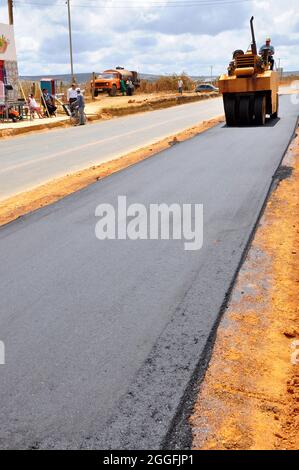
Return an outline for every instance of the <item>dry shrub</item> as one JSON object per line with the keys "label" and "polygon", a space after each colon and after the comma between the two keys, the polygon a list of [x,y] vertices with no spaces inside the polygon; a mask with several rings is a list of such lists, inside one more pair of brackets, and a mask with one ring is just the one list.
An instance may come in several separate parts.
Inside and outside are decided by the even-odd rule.
{"label": "dry shrub", "polygon": [[178,91],[178,81],[181,77],[184,85],[184,91],[193,91],[195,87],[195,83],[185,72],[180,75],[164,76],[153,82],[146,80],[141,80],[140,89],[138,90],[142,93],[150,93],[169,92],[169,93]]}
{"label": "dry shrub", "polygon": [[[161,77],[155,81],[141,80],[140,87],[137,91],[139,93],[157,93],[161,92],[166,93],[170,93],[177,92],[178,88],[178,81],[180,77],[183,81],[185,93],[186,92],[194,91],[196,83],[184,72],[180,75],[174,74],[170,76],[165,76]],[[39,82],[35,82],[27,80],[22,80],[21,82],[24,93],[27,99],[30,93],[33,93],[35,97],[39,102],[40,96]],[[65,82],[57,80],[56,83],[56,94],[63,94],[66,99],[68,89],[70,85]],[[78,83],[79,87],[84,90],[84,95],[88,102],[91,98],[91,79],[84,83]]]}

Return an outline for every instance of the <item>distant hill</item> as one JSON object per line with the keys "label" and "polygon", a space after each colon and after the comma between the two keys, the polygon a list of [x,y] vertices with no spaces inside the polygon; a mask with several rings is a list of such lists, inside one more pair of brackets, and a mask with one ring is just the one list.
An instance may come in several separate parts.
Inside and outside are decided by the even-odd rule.
{"label": "distant hill", "polygon": [[[54,75],[46,74],[44,75],[21,76],[20,77],[21,80],[32,81],[38,81],[44,78],[51,78],[66,83],[70,83],[71,79],[71,74],[60,74]],[[76,78],[78,83],[81,84],[85,83],[91,79],[91,73],[77,73]],[[144,74],[141,73],[139,78],[150,81],[155,81],[164,75]],[[191,76],[191,78],[195,80],[199,80],[199,79],[203,80],[210,77],[200,76]]]}
{"label": "distant hill", "polygon": [[297,76],[298,78],[299,74],[299,71],[292,71],[290,72],[283,72],[283,76]]}
{"label": "distant hill", "polygon": [[[65,83],[70,83],[71,79],[71,75],[69,74],[60,74],[54,75],[46,74],[44,75],[21,76],[20,77],[21,80],[35,81],[39,81],[43,78],[52,78],[56,80],[61,81]],[[80,73],[76,74],[77,83],[84,83],[91,79],[91,73]],[[150,81],[155,81],[160,78],[161,75],[145,74],[140,74],[141,79],[144,79]]]}
{"label": "distant hill", "polygon": [[[71,74],[60,74],[56,75],[54,74],[52,75],[40,75],[24,76],[20,76],[21,81],[22,80],[34,81],[38,81],[44,78],[52,78],[59,81],[66,83],[70,83],[71,79]],[[91,79],[91,73],[76,73],[77,83],[81,84],[85,83]],[[155,81],[159,79],[163,75],[145,74],[140,74],[141,79],[151,81]],[[192,79],[196,81],[205,81],[210,80],[210,76],[191,76]],[[283,72],[283,76],[290,76],[294,75],[299,76],[299,71],[294,71],[292,72]],[[218,77],[213,77],[214,80]]]}

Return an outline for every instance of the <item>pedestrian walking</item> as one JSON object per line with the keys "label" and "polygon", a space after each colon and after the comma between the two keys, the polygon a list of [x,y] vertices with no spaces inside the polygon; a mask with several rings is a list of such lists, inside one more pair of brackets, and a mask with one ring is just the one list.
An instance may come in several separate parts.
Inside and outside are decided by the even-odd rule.
{"label": "pedestrian walking", "polygon": [[179,94],[183,94],[183,80],[180,78],[179,77],[178,84],[178,92]]}

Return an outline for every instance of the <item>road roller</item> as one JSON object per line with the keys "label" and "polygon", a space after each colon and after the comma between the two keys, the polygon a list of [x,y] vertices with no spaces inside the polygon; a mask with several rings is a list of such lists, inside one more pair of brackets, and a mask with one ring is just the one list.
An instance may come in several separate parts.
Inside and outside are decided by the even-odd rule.
{"label": "road roller", "polygon": [[237,126],[264,125],[266,121],[266,114],[271,118],[277,118],[279,102],[278,93],[279,80],[277,71],[271,70],[271,65],[269,62],[269,50],[265,49],[261,56],[257,52],[257,48],[253,23],[254,17],[252,17],[250,23],[252,42],[246,53],[239,49],[234,51],[232,60],[229,65],[227,74],[220,75],[218,86],[220,91],[223,95],[223,99],[226,122],[228,126]]}

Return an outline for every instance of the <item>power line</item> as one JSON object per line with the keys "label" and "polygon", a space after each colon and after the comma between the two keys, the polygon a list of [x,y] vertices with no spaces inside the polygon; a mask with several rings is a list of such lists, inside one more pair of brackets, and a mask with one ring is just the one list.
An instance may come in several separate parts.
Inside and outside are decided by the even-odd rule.
{"label": "power line", "polygon": [[[124,2],[119,0],[91,0],[88,5],[100,4],[101,7],[104,6],[110,7],[116,4],[120,4],[126,6],[131,5],[137,6],[141,4],[149,6],[154,5],[171,6],[179,4],[184,5],[193,4],[218,3],[220,4],[224,1],[229,1],[227,0],[154,0],[150,1],[142,0],[136,0],[128,1],[124,4]],[[66,0],[59,0],[61,1],[53,0],[51,3],[49,0],[45,1],[27,0],[15,0],[15,2],[23,5],[28,4],[34,4],[45,5],[43,4],[52,5],[60,5],[68,3]],[[252,1],[253,0],[228,0],[232,3],[240,3]],[[79,0],[79,5],[81,1]]]}
{"label": "power line", "polygon": [[104,9],[102,8],[111,9],[126,9],[131,8],[133,9],[143,7],[148,7],[164,9],[167,8],[169,9],[174,8],[194,8],[204,6],[217,6],[234,5],[249,2],[253,0],[206,0],[204,1],[195,1],[188,3],[184,2],[164,3],[157,3],[152,2],[148,3],[142,3],[126,5],[122,4],[116,4],[112,5],[102,4],[102,6],[97,5],[93,4],[74,4],[74,7],[83,8],[89,7],[97,9]]}
{"label": "power line", "polygon": [[[193,8],[203,6],[217,6],[234,5],[251,2],[253,0],[183,0],[185,1],[180,0],[176,1],[172,0],[166,2],[154,0],[153,2],[144,2],[144,1],[136,3],[136,0],[131,3],[127,2],[126,4],[123,3],[113,2],[113,4],[104,2],[102,1],[95,3],[72,3],[72,7],[76,8],[111,9],[126,9],[130,8],[133,9],[143,7],[152,7],[164,9],[167,8]],[[43,7],[53,7],[64,6],[68,3],[66,1],[50,3],[48,1],[40,3],[33,0],[15,0],[16,5],[24,7],[33,5]]]}
{"label": "power line", "polygon": [[[97,6],[100,2],[101,8],[104,6],[108,8],[117,7],[127,8],[129,6],[137,7],[141,5],[150,7],[151,6],[171,7],[182,6],[186,7],[190,6],[207,5],[213,4],[218,5],[229,3],[234,4],[250,2],[253,0],[176,0],[178,1],[172,0],[165,1],[161,0],[145,1],[144,0],[140,1],[133,0],[132,2],[127,1],[124,5],[124,1],[114,0],[112,4],[112,2],[101,0],[97,2],[89,2],[88,5],[91,6]],[[74,3],[74,6],[79,6],[79,4]],[[86,5],[88,4],[82,3],[80,5]]]}

